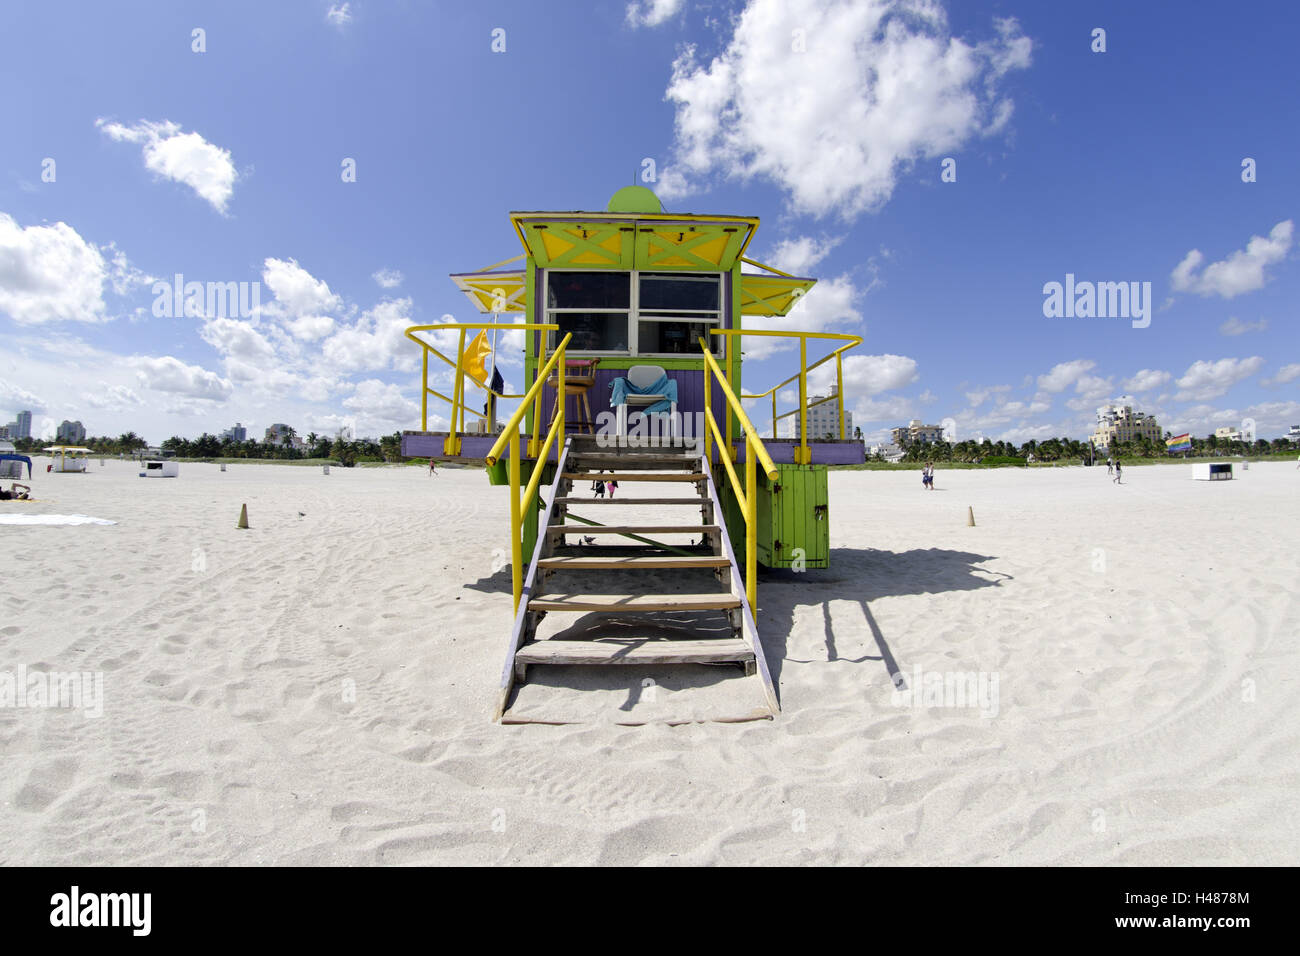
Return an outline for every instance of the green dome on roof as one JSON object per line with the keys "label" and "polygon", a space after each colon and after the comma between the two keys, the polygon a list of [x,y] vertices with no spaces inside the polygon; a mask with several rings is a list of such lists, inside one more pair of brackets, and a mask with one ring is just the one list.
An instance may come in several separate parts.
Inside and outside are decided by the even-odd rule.
{"label": "green dome on roof", "polygon": [[648,188],[635,185],[631,185],[620,189],[611,197],[607,205],[607,212],[648,213],[662,213],[662,206],[656,195]]}

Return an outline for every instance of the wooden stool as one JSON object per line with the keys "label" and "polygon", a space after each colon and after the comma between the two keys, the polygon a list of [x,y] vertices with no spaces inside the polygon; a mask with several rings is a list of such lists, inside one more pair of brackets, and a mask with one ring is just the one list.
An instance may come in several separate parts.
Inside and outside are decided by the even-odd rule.
{"label": "wooden stool", "polygon": [[[588,392],[595,383],[595,371],[600,359],[578,360],[566,361],[564,370],[566,399],[571,396],[579,400],[581,408],[585,409],[585,418],[574,422],[580,432],[584,424],[588,432],[594,435],[594,423],[588,399]],[[553,422],[559,410],[558,376],[552,376],[547,382],[548,386],[556,389],[556,397],[549,419]],[[566,406],[566,429],[568,424]]]}

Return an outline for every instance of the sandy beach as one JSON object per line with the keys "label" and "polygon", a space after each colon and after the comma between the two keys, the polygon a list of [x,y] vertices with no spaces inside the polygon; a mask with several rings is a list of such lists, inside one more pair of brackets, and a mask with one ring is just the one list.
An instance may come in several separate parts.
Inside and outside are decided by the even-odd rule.
{"label": "sandy beach", "polygon": [[[1295,864],[1300,858],[1295,792],[1300,785],[1299,580],[1300,474],[1293,463],[1253,465],[1231,482],[1192,482],[1190,465],[1128,469],[1120,487],[1099,468],[938,472],[937,492],[922,492],[918,472],[832,472],[832,568],[761,575],[758,622],[784,708],[776,721],[667,723],[673,716],[748,708],[755,684],[730,668],[663,669],[647,696],[633,667],[595,686],[555,673],[520,691],[519,711],[541,718],[554,711],[582,724],[501,726],[490,719],[510,623],[506,489],[489,487],[481,470],[360,469],[183,463],[177,480],[141,480],[131,462],[93,463],[87,475],[48,475],[37,458],[36,503],[0,503],[0,514],[85,514],[115,525],[0,527],[6,563],[0,613],[0,673],[83,672],[102,675],[102,714],[69,707],[0,707],[0,864],[144,864]],[[927,675],[977,674],[981,700],[927,699]],[[251,528],[234,527],[247,502]]]}

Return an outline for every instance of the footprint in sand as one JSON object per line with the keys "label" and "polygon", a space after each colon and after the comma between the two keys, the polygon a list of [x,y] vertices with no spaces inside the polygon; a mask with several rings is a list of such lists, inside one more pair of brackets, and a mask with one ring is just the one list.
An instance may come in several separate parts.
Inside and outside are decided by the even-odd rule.
{"label": "footprint in sand", "polygon": [[23,785],[15,795],[13,803],[17,809],[32,812],[42,812],[57,800],[67,794],[76,776],[78,761],[71,758],[63,758],[50,761],[34,768]]}

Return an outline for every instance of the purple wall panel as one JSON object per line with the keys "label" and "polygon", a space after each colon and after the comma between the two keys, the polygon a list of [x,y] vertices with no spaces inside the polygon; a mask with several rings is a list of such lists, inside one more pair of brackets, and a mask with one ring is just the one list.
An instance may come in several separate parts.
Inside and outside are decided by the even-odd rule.
{"label": "purple wall panel", "polygon": [[[693,414],[702,411],[704,406],[703,370],[699,369],[665,369],[668,377],[678,383],[678,411],[683,414]],[[597,367],[594,385],[589,389],[587,397],[594,421],[598,421],[602,412],[613,412],[609,402],[613,380],[626,374],[626,369],[604,369]],[[543,413],[545,425],[549,426],[556,398],[556,390],[548,386],[543,389]],[[712,398],[713,413],[719,424],[725,428],[723,415],[724,401],[719,389],[715,389]],[[570,423],[578,416],[580,408],[578,400],[570,395],[568,399],[567,417]],[[655,364],[649,358],[644,364]]]}

